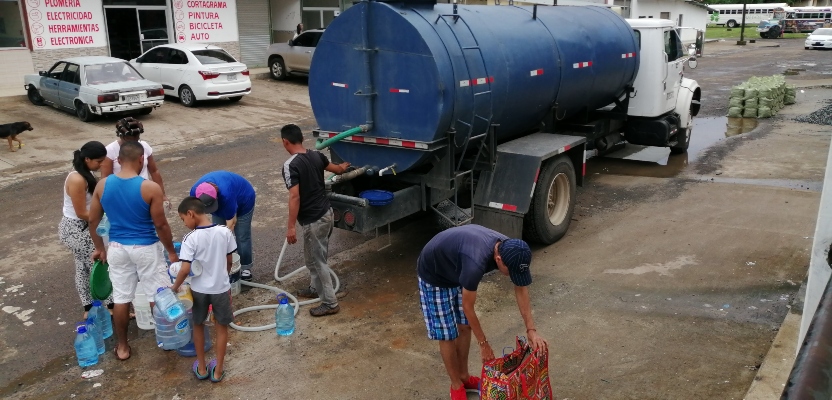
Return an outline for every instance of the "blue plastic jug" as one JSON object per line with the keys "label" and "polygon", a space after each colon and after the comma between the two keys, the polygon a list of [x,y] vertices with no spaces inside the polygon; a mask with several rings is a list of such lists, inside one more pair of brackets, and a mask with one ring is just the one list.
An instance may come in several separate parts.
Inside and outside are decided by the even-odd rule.
{"label": "blue plastic jug", "polygon": [[288,302],[288,297],[284,295],[278,295],[279,304],[275,312],[276,333],[281,336],[288,336],[292,335],[295,329],[294,309]]}
{"label": "blue plastic jug", "polygon": [[96,325],[96,318],[90,314],[86,321],[86,328],[87,332],[92,336],[95,342],[98,354],[98,355],[102,355],[105,351],[105,347],[104,342],[100,328]]}
{"label": "blue plastic jug", "polygon": [[173,321],[167,320],[157,303],[153,308],[153,316],[155,323],[155,329],[157,345],[164,350],[173,350],[178,349],[186,345],[191,339],[191,328],[188,321],[187,314],[183,313],[179,318]]}
{"label": "blue plastic jug", "polygon": [[79,366],[82,367],[89,367],[97,364],[99,360],[99,355],[94,338],[87,332],[86,326],[82,325],[77,328],[77,333],[74,341],[74,345]]}
{"label": "blue plastic jug", "polygon": [[101,237],[108,236],[110,228],[110,223],[106,215],[107,214],[104,214],[96,229],[96,233]]}
{"label": "blue plastic jug", "polygon": [[107,339],[113,335],[112,318],[108,310],[104,307],[102,305],[101,301],[95,299],[92,304],[93,305],[88,314],[95,316],[96,320],[96,325],[101,331],[103,339]]}
{"label": "blue plastic jug", "polygon": [[176,321],[185,314],[185,308],[182,303],[170,288],[161,287],[157,289],[157,292],[154,298],[156,305],[160,310],[166,319],[170,322]]}
{"label": "blue plastic jug", "polygon": [[[196,355],[195,345],[193,341],[194,322],[193,319],[192,311],[188,310],[187,314],[192,333],[190,341],[184,346],[176,350],[179,355],[185,357],[195,357]],[[204,336],[204,351],[208,352],[212,347],[209,324],[203,322]]]}
{"label": "blue plastic jug", "polygon": [[[175,252],[177,256],[179,256],[181,249],[181,242],[178,242],[174,241],[173,243]],[[165,259],[167,264],[170,265],[171,263],[168,252],[165,248],[164,253]]]}

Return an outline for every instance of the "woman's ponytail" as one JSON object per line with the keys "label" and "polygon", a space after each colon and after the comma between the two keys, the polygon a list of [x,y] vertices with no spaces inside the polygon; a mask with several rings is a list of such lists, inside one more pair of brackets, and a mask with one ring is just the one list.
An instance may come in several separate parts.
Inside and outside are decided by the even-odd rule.
{"label": "woman's ponytail", "polygon": [[77,172],[86,180],[88,193],[93,193],[97,182],[97,180],[88,167],[86,163],[86,159],[98,159],[106,156],[107,152],[106,147],[101,143],[97,141],[90,141],[83,145],[80,150],[75,150],[73,153],[73,169]]}

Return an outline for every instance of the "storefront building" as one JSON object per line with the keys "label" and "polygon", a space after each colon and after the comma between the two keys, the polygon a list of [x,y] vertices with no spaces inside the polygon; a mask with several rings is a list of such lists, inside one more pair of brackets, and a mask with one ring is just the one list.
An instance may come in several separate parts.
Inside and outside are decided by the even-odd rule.
{"label": "storefront building", "polygon": [[327,26],[351,2],[342,0],[0,0],[0,96],[23,94],[23,75],[49,69],[57,60],[68,57],[95,55],[111,56],[129,60],[160,44],[189,42],[214,44],[221,47],[252,68],[266,65],[268,45],[274,42],[285,42],[291,39],[298,24],[304,22],[304,29],[319,29]]}

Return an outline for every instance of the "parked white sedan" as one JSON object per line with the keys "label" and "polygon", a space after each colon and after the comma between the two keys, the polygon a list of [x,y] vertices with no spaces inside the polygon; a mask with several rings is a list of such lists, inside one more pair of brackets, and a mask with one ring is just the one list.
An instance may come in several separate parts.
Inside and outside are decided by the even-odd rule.
{"label": "parked white sedan", "polygon": [[226,99],[237,101],[251,92],[251,83],[246,65],[239,62],[224,50],[218,46],[190,43],[192,44],[170,44],[154,47],[130,62],[145,78],[161,84],[167,95],[178,97],[183,105],[191,107],[201,100]]}

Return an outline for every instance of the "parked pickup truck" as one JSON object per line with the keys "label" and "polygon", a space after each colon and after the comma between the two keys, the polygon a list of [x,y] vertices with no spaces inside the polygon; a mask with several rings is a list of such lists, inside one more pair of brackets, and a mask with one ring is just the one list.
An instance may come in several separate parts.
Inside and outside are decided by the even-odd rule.
{"label": "parked pickup truck", "polygon": [[49,104],[56,108],[74,112],[79,119],[85,122],[93,120],[97,115],[135,111],[142,115],[149,114],[153,109],[162,105],[164,101],[164,91],[160,84],[147,80],[127,62],[117,58],[96,56],[61,59],[53,65],[50,70],[24,76],[24,87],[31,102],[36,105]]}

